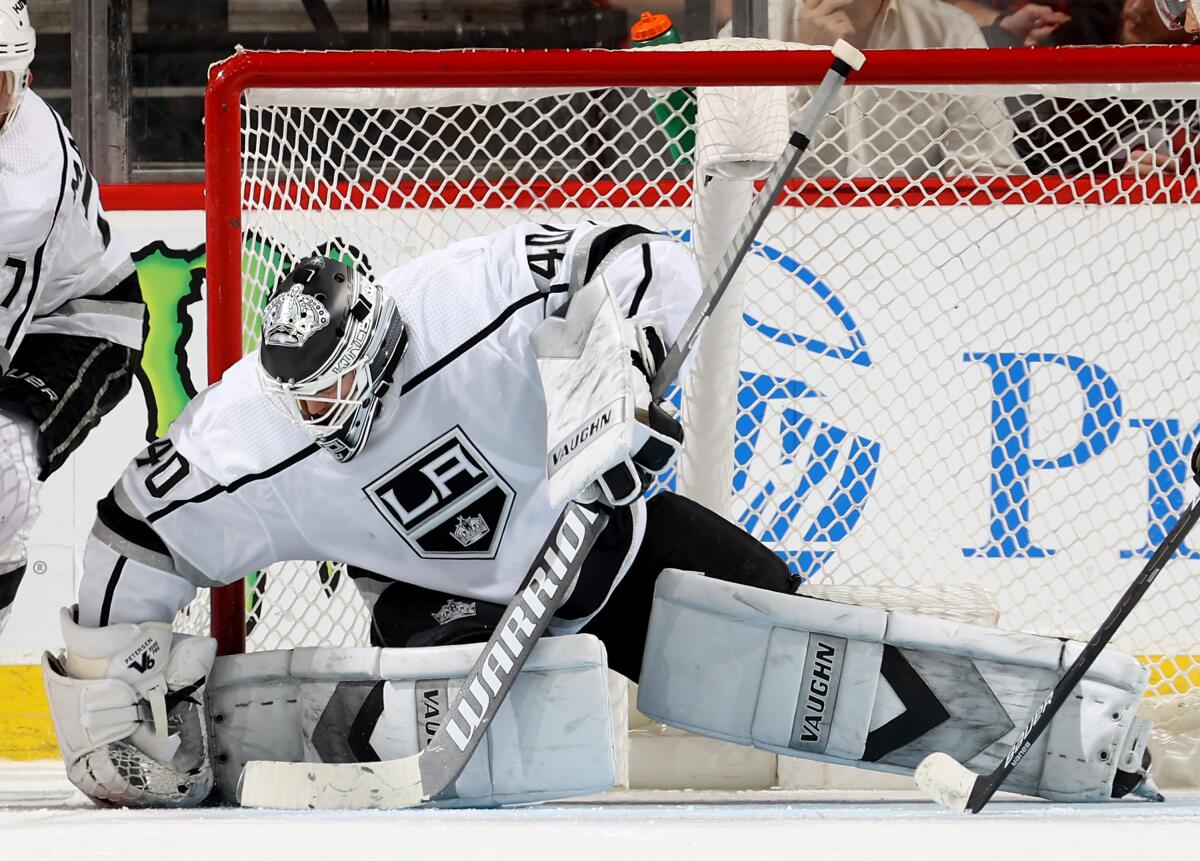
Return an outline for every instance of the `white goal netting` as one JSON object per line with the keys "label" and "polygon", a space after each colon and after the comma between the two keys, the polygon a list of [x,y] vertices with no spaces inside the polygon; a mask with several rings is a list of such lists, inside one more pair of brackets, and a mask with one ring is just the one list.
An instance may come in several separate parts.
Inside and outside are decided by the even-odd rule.
{"label": "white goal netting", "polygon": [[[1200,329],[1196,143],[1199,85],[973,86],[928,83],[919,86],[851,86],[764,227],[728,301],[706,332],[700,357],[682,396],[689,439],[681,464],[663,483],[715,507],[775,550],[801,576],[814,584],[977,588],[989,594],[1004,628],[1088,638],[1194,493],[1186,459],[1200,437],[1196,334]],[[710,260],[744,211],[750,180],[712,180],[697,220],[696,91],[635,86],[488,90],[304,89],[302,64],[288,89],[248,90],[241,104],[242,346],[255,345],[263,296],[296,258],[314,251],[338,254],[378,274],[426,250],[517,222],[630,221],[673,234]],[[248,649],[366,642],[367,623],[353,585],[336,564],[290,563],[251,575],[247,587]],[[1153,664],[1155,695],[1187,694],[1200,676],[1200,535],[1166,569],[1114,643]],[[1112,48],[1097,61],[1111,68],[1137,68],[1137,53]],[[730,70],[758,60],[729,53]],[[1053,51],[1038,73],[1054,80]],[[789,93],[791,108],[803,103],[808,89]],[[753,90],[725,92],[736,101]]]}

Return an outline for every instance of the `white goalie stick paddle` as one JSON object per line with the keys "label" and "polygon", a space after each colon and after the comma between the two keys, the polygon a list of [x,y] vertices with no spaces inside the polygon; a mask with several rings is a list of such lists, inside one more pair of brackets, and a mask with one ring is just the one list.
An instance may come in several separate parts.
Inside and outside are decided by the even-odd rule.
{"label": "white goalie stick paddle", "polygon": [[935,753],[928,756],[919,764],[915,774],[916,783],[924,793],[943,806],[959,812],[979,813],[1032,747],[1089,669],[1181,544],[1200,517],[1200,497],[1191,502],[1135,579],[1031,718],[999,765],[990,774],[978,775],[945,753]]}
{"label": "white goalie stick paddle", "polygon": [[238,798],[243,806],[288,809],[383,809],[415,806],[436,797],[452,785],[466,765],[551,618],[566,599],[595,540],[607,524],[608,516],[600,510],[569,502],[560,515],[520,588],[504,613],[428,746],[416,754],[395,760],[357,763],[301,763],[249,761],[239,781]]}
{"label": "white goalie stick paddle", "polygon": [[839,39],[832,49],[834,60],[814,95],[802,111],[783,154],[773,167],[729,247],[709,279],[711,286],[706,285],[701,297],[689,315],[651,384],[651,395],[656,401],[663,398],[698,339],[703,324],[711,315],[723,296],[771,209],[780,195],[814,136],[819,124],[830,111],[851,71],[861,70],[866,56],[847,42]]}
{"label": "white goalie stick paddle", "polygon": [[[373,763],[296,763],[252,761],[246,765],[238,785],[239,802],[244,806],[289,809],[378,809],[412,807],[436,797],[449,788],[462,771],[508,693],[525,660],[559,606],[565,600],[596,537],[607,524],[607,514],[571,501],[562,512],[525,580],[505,612],[428,747],[413,756]],[[785,153],[773,167],[746,218],[703,293],[651,383],[651,396],[661,399],[696,342],[702,325],[717,305],[765,219],[852,70],[860,69],[865,61],[863,54],[841,39],[833,48],[834,60],[791,135]]]}

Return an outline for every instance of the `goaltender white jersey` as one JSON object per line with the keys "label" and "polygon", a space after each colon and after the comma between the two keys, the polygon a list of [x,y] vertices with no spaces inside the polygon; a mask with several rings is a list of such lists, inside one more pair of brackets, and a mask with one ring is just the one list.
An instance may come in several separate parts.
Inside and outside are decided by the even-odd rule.
{"label": "goaltender white jersey", "polygon": [[135,270],[127,248],[110,228],[100,203],[98,186],[86,167],[61,118],[34,92],[26,92],[12,126],[0,138],[0,373],[6,370],[26,334],[48,332],[103,338],[138,350],[142,346],[144,308],[138,296],[105,297],[128,280]]}
{"label": "goaltender white jersey", "polygon": [[281,560],[336,560],[391,579],[487,601],[508,603],[561,510],[550,504],[546,484],[546,417],[543,391],[529,337],[540,321],[564,310],[573,291],[602,271],[626,314],[659,322],[672,342],[700,294],[700,278],[690,252],[679,243],[638,227],[587,224],[563,228],[524,224],[424,255],[384,275],[380,284],[395,299],[407,328],[408,345],[365,448],[350,462],[337,462],[267,401],[258,378],[256,354],[246,356],[189,404],[165,438],[152,444],[131,464],[98,510],[97,522],[88,544],[80,593],[80,622],[91,626],[171,618],[194,597],[196,587],[225,584]]}

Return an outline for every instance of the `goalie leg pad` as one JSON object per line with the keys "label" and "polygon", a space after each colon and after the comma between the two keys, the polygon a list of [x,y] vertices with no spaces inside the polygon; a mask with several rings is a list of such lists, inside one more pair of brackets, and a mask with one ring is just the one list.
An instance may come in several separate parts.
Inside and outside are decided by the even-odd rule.
{"label": "goalie leg pad", "polygon": [[[779,753],[909,775],[928,752],[944,751],[977,773],[990,772],[1007,753],[1023,726],[1080,650],[1081,644],[946,620],[771,592],[676,571],[664,571],[658,580],[641,675],[637,708],[657,720],[698,733]],[[1108,649],[1101,654],[1077,690],[1005,784],[1005,790],[1063,801],[1110,800],[1118,772],[1139,773],[1149,734],[1149,723],[1136,716],[1149,671],[1132,657]]]}
{"label": "goalie leg pad", "polygon": [[[248,760],[300,762],[364,762],[402,758],[416,753],[430,742],[484,644],[397,649],[343,649],[309,648],[218,657],[210,685],[218,793],[226,802],[235,803],[237,781]],[[606,790],[618,780],[616,727],[612,718],[604,648],[595,637],[580,635],[542,639],[536,646],[472,758],[447,795],[431,803],[449,807],[489,807],[562,798]]]}

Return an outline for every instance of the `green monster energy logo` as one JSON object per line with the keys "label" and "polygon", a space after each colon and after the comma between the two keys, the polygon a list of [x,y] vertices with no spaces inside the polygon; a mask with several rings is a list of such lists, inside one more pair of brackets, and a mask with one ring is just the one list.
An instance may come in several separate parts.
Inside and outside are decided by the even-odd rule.
{"label": "green monster energy logo", "polygon": [[[188,308],[200,300],[207,266],[204,245],[191,249],[174,249],[156,240],[133,253],[148,317],[148,325],[138,377],[147,402],[147,440],[161,438],[197,391],[188,367],[187,350],[194,330]],[[246,237],[243,256],[243,303],[256,309],[252,325],[243,328],[243,351],[255,349],[260,333],[261,311],[277,281],[291,268],[294,258],[278,245],[253,233]],[[367,257],[354,246],[337,238],[316,247],[311,253],[338,259],[365,274],[369,271]],[[267,581],[266,572],[255,572],[247,577],[247,634],[251,631],[262,610]],[[325,594],[331,597],[340,582],[339,568],[327,561],[319,567],[319,579]]]}
{"label": "green monster energy logo", "polygon": [[186,352],[192,333],[192,323],[187,307],[199,301],[205,273],[206,257],[203,246],[188,250],[175,250],[156,240],[133,254],[148,315],[148,325],[139,375],[146,398],[148,414],[147,440],[154,440],[165,434],[169,426],[196,392],[187,364]]}

